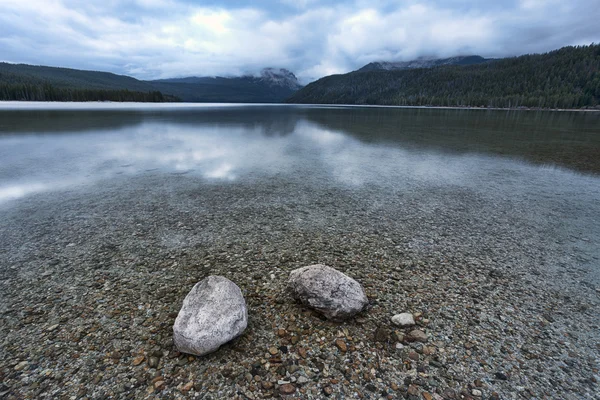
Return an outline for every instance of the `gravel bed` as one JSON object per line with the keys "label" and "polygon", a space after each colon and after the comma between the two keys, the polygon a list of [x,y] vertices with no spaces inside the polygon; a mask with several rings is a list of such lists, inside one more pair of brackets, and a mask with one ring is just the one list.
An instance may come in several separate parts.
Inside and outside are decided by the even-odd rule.
{"label": "gravel bed", "polygon": [[[598,398],[600,288],[584,265],[600,263],[594,253],[582,252],[583,245],[598,246],[598,236],[573,236],[561,227],[561,216],[570,211],[537,207],[524,195],[500,197],[459,186],[408,183],[401,188],[371,184],[355,187],[333,185],[318,176],[255,178],[229,182],[207,181],[193,176],[151,172],[135,177],[121,177],[67,191],[33,195],[0,207],[0,398],[13,399],[199,398],[204,399],[322,398],[341,399],[589,399]],[[172,325],[184,297],[196,282],[211,274],[225,275],[241,288],[248,306],[249,324],[245,334],[207,357],[181,355],[172,345]],[[370,305],[357,317],[342,323],[330,322],[293,301],[284,288],[291,269],[320,262],[352,276],[365,287]],[[393,326],[391,316],[410,311],[416,318],[417,328],[427,334],[427,342],[409,342],[409,330]],[[583,210],[582,218],[597,218]]]}

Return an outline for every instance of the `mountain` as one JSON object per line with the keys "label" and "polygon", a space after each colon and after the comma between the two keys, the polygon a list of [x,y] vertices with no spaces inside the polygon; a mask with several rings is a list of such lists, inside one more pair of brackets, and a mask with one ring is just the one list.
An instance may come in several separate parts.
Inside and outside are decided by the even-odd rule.
{"label": "mountain", "polygon": [[258,76],[249,75],[238,77],[191,77],[155,80],[150,82],[157,90],[174,95],[187,102],[229,102],[252,103],[277,103],[282,102],[302,87],[293,73],[285,69],[264,68]]}
{"label": "mountain", "polygon": [[19,64],[0,63],[0,100],[76,101],[175,101],[204,102],[235,102],[254,103],[259,102],[274,103],[281,102],[290,96],[301,87],[293,73],[284,69],[265,68],[258,76],[226,77],[193,77],[144,81],[127,76],[104,72]]}
{"label": "mountain", "polygon": [[547,53],[520,56],[471,65],[442,65],[435,68],[423,68],[388,70],[383,69],[355,71],[347,74],[329,76],[318,80],[304,87],[288,99],[288,103],[339,104],[368,104],[414,106],[464,106],[512,108],[517,107],[568,108],[599,107],[600,101],[600,44],[593,44],[588,46],[567,47]]}
{"label": "mountain", "polygon": [[484,63],[494,59],[487,59],[477,55],[471,55],[469,56],[458,56],[449,58],[441,59],[420,58],[415,60],[409,61],[390,62],[382,61],[369,63],[356,71],[390,70],[400,70],[420,68],[430,68],[445,65],[472,65]]}

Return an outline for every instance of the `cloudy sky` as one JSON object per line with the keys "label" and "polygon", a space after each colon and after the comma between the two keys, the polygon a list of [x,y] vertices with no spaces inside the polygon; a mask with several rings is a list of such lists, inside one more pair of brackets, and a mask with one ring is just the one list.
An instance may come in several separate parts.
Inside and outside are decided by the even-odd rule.
{"label": "cloudy sky", "polygon": [[102,70],[131,75],[142,79],[187,76],[252,74],[267,66],[289,68],[304,82],[329,74],[347,72],[375,60],[408,60],[420,57],[444,57],[465,54],[478,54],[488,57],[499,57],[546,51],[565,46],[600,42],[600,0],[396,0],[234,0],[230,1],[152,0],[0,0],[0,61]]}

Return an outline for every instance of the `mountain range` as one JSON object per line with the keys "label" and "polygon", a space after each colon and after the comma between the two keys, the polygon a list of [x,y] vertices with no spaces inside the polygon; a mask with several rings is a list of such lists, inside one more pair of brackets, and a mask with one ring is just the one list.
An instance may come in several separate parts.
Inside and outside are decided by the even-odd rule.
{"label": "mountain range", "polygon": [[285,69],[265,68],[257,75],[248,75],[237,77],[190,77],[145,81],[122,75],[105,72],[20,64],[0,63],[0,100],[77,101],[100,100],[123,101],[171,101],[206,102],[279,103],[290,97],[296,91],[302,87],[293,73]]}
{"label": "mountain range", "polygon": [[248,75],[237,77],[195,77],[177,78],[148,81],[156,90],[176,96],[187,102],[229,102],[252,103],[277,103],[282,102],[302,87],[293,73],[285,69],[264,68],[258,76]]}
{"label": "mountain range", "polygon": [[140,101],[163,102],[167,101],[257,103],[365,104],[415,106],[466,106],[511,108],[518,107],[564,108],[600,107],[600,45],[593,44],[588,46],[565,47],[545,54],[533,54],[501,59],[488,59],[475,55],[460,56],[440,59],[422,58],[411,61],[384,61],[372,62],[355,71],[345,74],[324,77],[303,87],[292,72],[285,69],[265,68],[259,74],[234,77],[196,76],[145,81],[112,73],[20,64],[0,63],[0,100],[75,101]]}

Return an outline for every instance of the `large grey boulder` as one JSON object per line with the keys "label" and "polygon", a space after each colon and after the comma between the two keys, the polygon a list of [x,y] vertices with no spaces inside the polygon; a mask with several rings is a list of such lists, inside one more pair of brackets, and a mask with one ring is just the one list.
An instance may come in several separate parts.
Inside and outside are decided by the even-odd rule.
{"label": "large grey boulder", "polygon": [[363,310],[368,301],[363,288],[358,282],[341,272],[333,268],[321,264],[317,264],[300,268],[292,271],[288,283],[288,287],[294,297],[302,303],[316,310],[329,319],[336,320],[342,320],[350,317]]}
{"label": "large grey boulder", "polygon": [[180,352],[192,354],[200,356],[215,351],[222,345],[242,334],[247,326],[247,310],[245,301],[239,287],[227,278],[220,276],[209,276],[196,284],[185,298],[181,309],[177,317],[173,328],[175,345]]}

